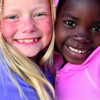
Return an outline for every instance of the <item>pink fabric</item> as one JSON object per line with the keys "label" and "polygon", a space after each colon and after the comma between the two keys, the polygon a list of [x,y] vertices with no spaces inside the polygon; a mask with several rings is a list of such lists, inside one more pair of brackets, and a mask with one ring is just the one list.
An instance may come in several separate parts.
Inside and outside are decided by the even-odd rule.
{"label": "pink fabric", "polygon": [[[62,63],[62,57],[60,57],[61,55],[59,57],[55,57],[55,58],[56,64],[55,62],[56,70],[56,75],[55,86],[55,90],[57,98],[57,100],[100,100],[100,47],[98,47],[87,59],[84,63],[80,65],[76,65],[68,63],[61,69],[59,69]],[[59,66],[58,62],[59,64],[61,60],[61,64]],[[56,60],[57,59],[59,58],[59,60]]]}
{"label": "pink fabric", "polygon": [[55,3],[56,4],[56,8],[57,8],[59,0],[56,0]]}

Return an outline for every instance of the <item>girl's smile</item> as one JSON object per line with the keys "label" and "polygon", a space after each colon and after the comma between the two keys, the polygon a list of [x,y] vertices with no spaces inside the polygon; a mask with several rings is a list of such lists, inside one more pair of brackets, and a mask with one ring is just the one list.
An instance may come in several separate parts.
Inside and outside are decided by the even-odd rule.
{"label": "girl's smile", "polygon": [[35,38],[33,39],[16,39],[15,41],[21,45],[28,45],[26,46],[30,45],[34,45],[40,41],[42,39],[40,38]]}
{"label": "girl's smile", "polygon": [[31,43],[36,42],[40,39],[38,38],[34,38],[36,39],[28,39],[16,40],[17,41],[20,43]]}
{"label": "girl's smile", "polygon": [[91,49],[83,48],[73,47],[66,45],[65,44],[66,53],[67,51],[69,56],[70,55],[72,57],[76,57],[78,59],[83,59],[87,57],[92,51]]}

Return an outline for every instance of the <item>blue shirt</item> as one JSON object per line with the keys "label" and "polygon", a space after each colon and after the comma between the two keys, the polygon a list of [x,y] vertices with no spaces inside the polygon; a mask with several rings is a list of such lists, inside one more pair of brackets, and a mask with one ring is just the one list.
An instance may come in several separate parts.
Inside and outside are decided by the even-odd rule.
{"label": "blue shirt", "polygon": [[[0,54],[0,100],[26,100],[24,96],[21,98],[19,91],[17,87],[12,81],[9,75],[9,72],[8,72],[6,64],[3,62],[6,62],[2,60],[4,59],[1,59],[2,54]],[[40,100],[36,91],[36,90],[24,81],[15,73],[15,77],[23,91],[25,95],[28,99],[29,100]],[[51,74],[49,70],[46,71],[50,74],[48,75],[46,74],[45,74],[47,78],[50,82],[52,85],[53,83],[53,75],[50,75]]]}

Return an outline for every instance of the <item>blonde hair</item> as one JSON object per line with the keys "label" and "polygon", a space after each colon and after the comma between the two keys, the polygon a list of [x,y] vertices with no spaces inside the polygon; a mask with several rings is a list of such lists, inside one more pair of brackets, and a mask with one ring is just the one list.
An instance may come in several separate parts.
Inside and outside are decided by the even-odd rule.
{"label": "blonde hair", "polygon": [[[0,47],[3,53],[4,57],[7,63],[5,64],[7,65],[11,68],[9,68],[10,76],[12,80],[17,86],[19,90],[21,96],[25,96],[20,86],[16,80],[15,79],[13,75],[13,72],[16,72],[22,79],[33,87],[37,92],[40,99],[41,100],[52,100],[51,96],[50,95],[47,91],[45,87],[47,86],[50,90],[52,94],[54,100],[55,96],[54,90],[52,86],[48,81],[43,73],[38,67],[38,65],[34,62],[33,62],[22,54],[17,50],[6,42],[3,38],[1,31],[1,27],[0,28]],[[40,62],[40,64],[44,64],[46,66],[45,64],[48,63],[48,65],[52,71],[53,67],[54,69],[53,64],[53,58],[54,42],[54,37],[55,39],[54,32],[54,28],[53,30],[52,39],[48,48],[45,54],[42,58]],[[53,5],[54,1],[53,0],[49,0],[51,5],[52,18],[52,22],[54,26],[54,20]],[[2,6],[2,0],[0,0],[0,13],[1,15]],[[1,16],[0,17],[0,22],[1,20]],[[0,25],[1,26],[1,23]]]}

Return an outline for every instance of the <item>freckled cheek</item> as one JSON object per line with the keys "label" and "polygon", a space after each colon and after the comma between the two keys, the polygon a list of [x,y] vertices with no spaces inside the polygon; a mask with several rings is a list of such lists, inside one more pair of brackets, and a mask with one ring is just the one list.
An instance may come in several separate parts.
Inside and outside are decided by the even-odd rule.
{"label": "freckled cheek", "polygon": [[17,26],[15,23],[10,22],[6,21],[2,21],[1,24],[1,30],[3,35],[5,39],[11,37],[15,34]]}
{"label": "freckled cheek", "polygon": [[53,34],[52,33],[53,29],[52,20],[50,19],[48,19],[42,22],[40,23],[42,23],[41,26],[42,31],[47,35]]}
{"label": "freckled cheek", "polygon": [[45,48],[50,42],[52,37],[53,30],[52,21],[49,20],[51,19],[39,22],[38,26],[39,24],[38,28],[39,27],[43,34],[43,43]]}

